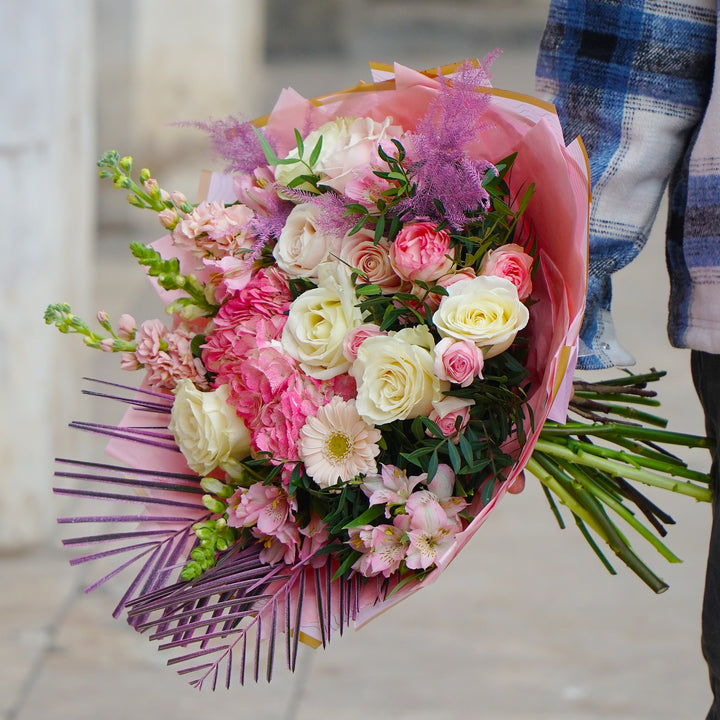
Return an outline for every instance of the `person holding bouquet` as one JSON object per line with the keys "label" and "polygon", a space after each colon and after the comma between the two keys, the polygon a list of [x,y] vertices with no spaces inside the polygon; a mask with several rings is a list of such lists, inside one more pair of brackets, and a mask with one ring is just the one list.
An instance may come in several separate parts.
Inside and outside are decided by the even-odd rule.
{"label": "person holding bouquet", "polygon": [[[720,480],[720,214],[720,94],[715,63],[718,15],[716,0],[637,0],[552,0],[535,71],[538,92],[556,106],[566,137],[582,136],[589,154],[593,197],[590,221],[590,250],[587,307],[581,331],[579,369],[596,369],[633,364],[634,360],[616,339],[611,313],[611,274],[631,261],[644,246],[666,187],[669,195],[666,252],[670,283],[668,334],[672,346],[690,348],[692,375],[705,415],[707,434],[712,440],[712,477],[716,489]],[[702,646],[715,699],[706,720],[720,719],[720,514],[716,492],[702,615]]]}

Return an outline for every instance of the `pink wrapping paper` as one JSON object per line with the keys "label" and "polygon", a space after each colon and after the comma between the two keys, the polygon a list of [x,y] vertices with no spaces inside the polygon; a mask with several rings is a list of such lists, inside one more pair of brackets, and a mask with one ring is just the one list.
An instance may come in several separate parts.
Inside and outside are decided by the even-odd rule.
{"label": "pink wrapping paper", "polygon": [[[509,447],[518,459],[507,480],[522,472],[544,422],[552,410],[553,419],[564,420],[576,356],[577,337],[584,307],[587,273],[587,234],[589,187],[587,159],[582,144],[577,140],[566,147],[559,121],[553,107],[529,96],[483,87],[492,98],[471,151],[477,158],[496,162],[514,152],[519,152],[509,182],[515,193],[534,182],[535,191],[527,210],[526,240],[535,242],[540,266],[534,278],[533,303],[528,331],[530,346],[529,367],[532,383],[529,401],[535,425],[525,422],[526,443]],[[440,82],[434,77],[397,65],[392,68],[377,68],[374,75],[382,81],[314,100],[305,99],[292,90],[284,90],[270,116],[259,121],[281,155],[295,147],[294,128],[306,133],[337,116],[368,116],[380,122],[388,116],[407,130],[414,127],[440,89]],[[478,513],[424,581],[407,584],[382,603],[377,601],[377,588],[374,579],[362,587],[356,625],[363,624],[426,585],[435,581],[470,539],[506,492],[509,482],[503,483],[488,504],[481,508],[479,494],[474,510]],[[134,467],[183,470],[183,456],[115,439],[108,445],[108,453]],[[309,643],[321,637],[312,582],[306,582],[302,629]],[[229,179],[218,173],[206,178],[207,200],[229,200]],[[124,418],[123,425],[167,423],[169,416],[153,416],[131,410]],[[163,238],[153,245],[164,254],[170,251],[169,238]],[[174,297],[158,289],[166,303]],[[333,616],[338,619],[337,593]],[[186,268],[190,259],[180,258]]]}

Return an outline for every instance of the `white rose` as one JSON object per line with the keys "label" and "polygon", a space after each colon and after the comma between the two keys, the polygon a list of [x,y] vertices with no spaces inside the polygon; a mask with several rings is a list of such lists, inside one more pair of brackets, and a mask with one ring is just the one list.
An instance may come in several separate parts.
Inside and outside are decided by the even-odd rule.
{"label": "white rose", "polygon": [[437,310],[433,316],[433,321],[441,336],[471,341],[481,348],[485,357],[489,358],[499,354],[509,348],[518,332],[527,325],[529,317],[529,310],[519,299],[517,289],[514,284],[507,279],[489,276],[481,276],[457,282],[447,289],[448,295],[443,297]]}
{"label": "white rose", "polygon": [[207,475],[217,467],[232,473],[239,471],[238,461],[248,456],[250,451],[250,433],[231,405],[227,401],[229,394],[228,386],[224,385],[211,392],[200,392],[189,379],[181,379],[177,385],[169,427],[190,468],[200,475]]}
{"label": "white rose", "polygon": [[[388,117],[381,124],[368,117],[340,117],[326,123],[316,130],[312,131],[303,141],[304,150],[303,159],[307,162],[314,147],[322,135],[322,146],[318,159],[312,167],[313,172],[321,176],[320,183],[328,185],[342,194],[346,184],[357,177],[367,174],[363,169],[381,164],[377,151],[379,144],[384,143],[388,152],[394,149],[389,138],[402,137],[403,131],[401,127],[391,125],[392,120]],[[286,165],[277,165],[275,171],[275,179],[282,185],[287,185],[298,176],[308,173],[308,168],[300,163]],[[297,158],[298,153],[296,148],[287,156]],[[309,189],[309,187],[300,186],[300,189]]]}
{"label": "white rose", "polygon": [[343,353],[343,340],[349,330],[362,324],[362,317],[348,270],[342,264],[329,262],[319,265],[319,286],[303,293],[291,303],[287,321],[284,327],[281,342],[286,353],[298,361],[303,371],[312,377],[322,380],[331,378],[346,372],[351,365]]}
{"label": "white rose", "polygon": [[341,237],[319,230],[318,223],[321,213],[319,207],[311,203],[304,203],[294,207],[290,213],[273,250],[273,255],[278,266],[292,277],[304,277],[317,278],[317,266],[326,260],[331,252],[336,254],[340,251]]}
{"label": "white rose", "polygon": [[375,425],[382,425],[390,422],[429,414],[433,408],[433,403],[442,400],[442,390],[449,388],[449,383],[442,383],[433,371],[433,356],[427,348],[408,341],[416,333],[409,334],[402,330],[391,336],[375,336],[367,338],[358,349],[357,359],[349,370],[357,383],[356,407],[363,420]]}

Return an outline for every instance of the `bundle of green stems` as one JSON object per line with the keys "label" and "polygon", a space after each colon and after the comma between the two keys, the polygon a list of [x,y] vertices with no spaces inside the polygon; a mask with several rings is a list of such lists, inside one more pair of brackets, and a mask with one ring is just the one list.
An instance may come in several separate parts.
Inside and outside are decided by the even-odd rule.
{"label": "bundle of green stems", "polygon": [[590,383],[576,380],[566,424],[547,421],[543,428],[527,468],[541,483],[551,508],[561,527],[565,526],[558,504],[566,506],[580,531],[608,570],[614,575],[615,571],[601,546],[602,542],[656,593],[664,592],[669,586],[650,569],[631,546],[627,531],[632,531],[648,542],[669,562],[681,562],[661,539],[667,533],[665,526],[675,521],[638,489],[638,484],[686,495],[698,501],[711,501],[710,475],[689,468],[687,463],[667,448],[706,448],[710,445],[705,437],[665,430],[668,421],[641,408],[659,406],[656,393],[647,386],[665,376],[665,371],[653,371],[641,375],[625,374],[613,379]]}

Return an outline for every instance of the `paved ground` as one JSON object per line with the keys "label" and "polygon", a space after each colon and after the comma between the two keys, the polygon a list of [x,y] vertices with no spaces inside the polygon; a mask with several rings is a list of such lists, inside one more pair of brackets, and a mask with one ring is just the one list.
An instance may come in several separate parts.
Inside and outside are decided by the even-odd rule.
{"label": "paved ground", "polygon": [[[264,720],[357,719],[361,718],[431,720],[470,718],[489,720],[686,720],[703,717],[710,698],[699,648],[699,611],[710,509],[679,497],[661,500],[679,522],[668,540],[685,563],[669,567],[659,557],[652,562],[671,587],[664,595],[655,596],[630,573],[609,576],[573,529],[559,531],[534,481],[521,496],[507,497],[441,580],[361,630],[334,641],[326,651],[304,651],[298,672],[292,677],[279,672],[271,684],[200,694],[186,686],[151,645],[109,614],[122,584],[111,584],[87,596],[81,589],[95,577],[92,568],[68,568],[68,555],[55,539],[35,554],[0,557],[0,717],[8,720],[124,720],[128,718],[260,718]],[[661,395],[673,428],[697,432],[701,421],[688,377],[686,353],[668,349],[663,328],[667,293],[660,231],[640,259],[617,277],[616,306],[620,335],[637,356],[639,370],[654,365],[672,371]],[[497,64],[496,85],[530,91],[539,3],[490,3],[493,20],[479,35],[477,55],[505,41],[506,54]],[[120,244],[106,237],[98,249],[98,304],[112,313],[128,310],[143,318],[154,314],[151,298]],[[275,64],[268,71],[268,96],[273,97],[279,84],[295,83],[307,94],[349,85],[365,74],[358,66],[363,47],[354,47],[352,58],[337,64]],[[427,40],[431,64],[467,55],[473,31],[448,12],[463,41],[446,56],[424,34],[419,16],[418,38]],[[379,24],[367,37],[367,58],[391,60],[391,30]],[[415,43],[398,43],[407,63],[424,60]],[[97,371],[107,377],[110,359],[97,359]],[[440,22],[441,41],[453,34]]]}

